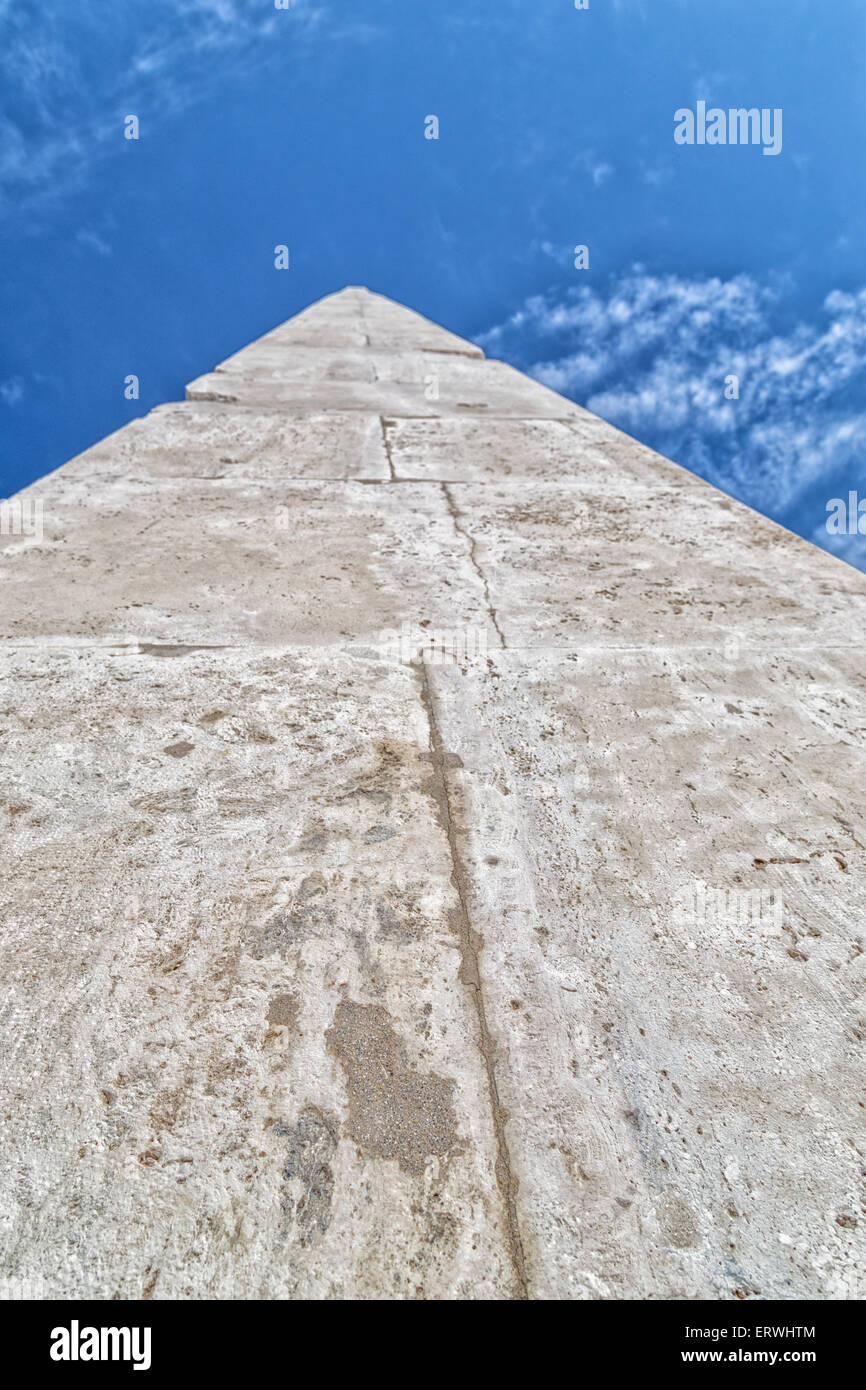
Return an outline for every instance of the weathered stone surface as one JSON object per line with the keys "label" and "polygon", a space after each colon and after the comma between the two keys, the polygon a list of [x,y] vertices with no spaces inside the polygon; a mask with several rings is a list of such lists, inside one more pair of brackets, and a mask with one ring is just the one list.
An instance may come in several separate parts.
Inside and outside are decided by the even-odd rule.
{"label": "weathered stone surface", "polygon": [[239,479],[283,481],[294,478],[387,480],[390,475],[381,421],[377,415],[343,414],[291,414],[247,407],[232,408],[206,403],[180,402],[162,406],[97,444],[64,467],[63,476],[117,476],[131,481],[162,477]]}
{"label": "weathered stone surface", "polygon": [[[62,470],[30,491],[44,500],[44,541],[38,546],[23,538],[0,555],[1,635],[16,638],[71,636],[134,645],[139,641],[228,646],[246,642],[377,643],[383,632],[419,616],[438,628],[485,623],[483,587],[470,561],[468,540],[456,531],[441,489],[365,485],[361,482],[265,481],[162,477],[157,492],[151,479],[67,477]],[[94,555],[99,555],[99,583],[93,583]]]}
{"label": "weathered stone surface", "polygon": [[501,482],[513,476],[519,479],[568,479],[586,475],[589,466],[608,473],[609,461],[588,440],[585,421],[592,422],[593,417],[575,415],[567,419],[460,418],[430,419],[384,419],[385,436],[396,479],[403,481],[420,479],[444,482]]}
{"label": "weathered stone surface", "polygon": [[746,646],[788,654],[795,650],[856,649],[863,615],[865,583],[858,572],[684,472],[677,484],[660,477],[654,484],[623,476],[609,463],[596,474],[592,458],[589,476],[562,482],[510,478],[502,484],[448,484],[444,490],[463,530],[473,538],[475,558],[488,583],[491,602],[509,647],[581,648],[594,644],[656,651],[670,645],[707,650],[724,662],[725,652]]}
{"label": "weathered stone surface", "polygon": [[860,1213],[863,1159],[864,830],[858,784],[866,697],[849,698],[857,663],[850,654],[745,654],[729,667],[685,649],[675,652],[493,653],[487,676],[440,666],[430,672],[436,721],[453,759],[446,774],[453,814],[460,827],[471,920],[483,943],[482,972],[518,1205],[529,1287],[540,1297],[862,1297],[863,1239],[842,1218]]}
{"label": "weathered stone surface", "polygon": [[366,290],[351,288],[324,298],[257,340],[249,348],[271,343],[309,347],[367,347],[394,352],[406,347],[416,351],[452,353],[483,359],[483,351],[476,345],[451,333],[412,310]]}
{"label": "weathered stone surface", "polygon": [[425,417],[478,415],[559,418],[575,414],[578,408],[501,362],[480,362],[463,355],[354,351],[338,352],[332,349],[271,347],[240,354],[231,363],[195,380],[187,388],[187,399],[253,406],[279,407],[288,410],[365,411],[390,416]]}
{"label": "weathered stone surface", "polygon": [[[266,652],[114,653],[88,648],[6,654],[1,692],[5,768],[2,972],[4,987],[2,1250],[5,1278],[42,1279],[49,1294],[103,1297],[504,1297],[518,1292],[495,1175],[496,1149],[474,1002],[460,982],[461,954],[449,849],[429,787],[428,728],[415,671],[374,656],[317,656],[306,648]],[[375,1094],[364,1101],[364,1029],[357,1017],[373,1018],[380,1043]],[[430,1117],[431,1097],[444,1111],[441,1124]]]}
{"label": "weathered stone surface", "polygon": [[6,1136],[0,1166],[0,1277],[62,1296],[273,1298],[858,1298],[866,1294],[863,1111],[866,704],[859,647],[866,617],[864,577],[771,524],[590,415],[389,300],[353,288],[309,308],[192,385],[193,400],[160,407],[26,491],[43,505],[44,534],[4,537],[0,557],[0,730],[2,734],[2,1094]]}

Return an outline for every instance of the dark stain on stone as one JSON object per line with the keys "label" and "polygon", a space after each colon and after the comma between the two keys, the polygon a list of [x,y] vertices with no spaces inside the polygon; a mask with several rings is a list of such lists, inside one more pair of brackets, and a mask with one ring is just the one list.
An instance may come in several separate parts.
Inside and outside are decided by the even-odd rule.
{"label": "dark stain on stone", "polygon": [[279,1026],[294,1027],[297,1021],[299,1010],[299,1000],[296,994],[283,993],[275,996],[271,999],[268,1010],[267,1019],[269,1024]]}
{"label": "dark stain on stone", "polygon": [[338,1005],[331,1028],[326,1033],[328,1048],[338,1058],[345,1076],[349,1102],[348,1134],[366,1154],[383,1159],[396,1159],[403,1170],[420,1177],[429,1157],[445,1157],[457,1144],[456,1121],[452,1100],[454,1081],[429,1073],[421,1072],[412,1067],[403,1043],[394,1030],[388,1012],[381,1006],[360,1004],[344,999]]}
{"label": "dark stain on stone", "polygon": [[220,650],[224,649],[222,645],[202,644],[198,645],[139,643],[139,654],[147,655],[162,658],[174,658],[183,657],[201,651]]}
{"label": "dark stain on stone", "polygon": [[386,901],[377,902],[375,910],[379,925],[377,937],[392,941],[411,941],[416,939],[425,928],[425,919],[414,900],[403,897],[396,908]]}
{"label": "dark stain on stone", "polygon": [[459,1225],[456,1219],[450,1212],[439,1210],[430,1210],[426,1213],[425,1234],[425,1240],[431,1244],[436,1245],[442,1250],[454,1247],[459,1231]]}
{"label": "dark stain on stone", "polygon": [[298,848],[300,851],[307,852],[320,849],[327,843],[327,834],[323,831],[311,831],[298,842]]}
{"label": "dark stain on stone", "polygon": [[149,1116],[155,1135],[171,1133],[177,1124],[189,1093],[186,1083],[182,1083],[176,1087],[158,1091],[149,1108]]}
{"label": "dark stain on stone", "polygon": [[378,843],[394,837],[397,833],[388,827],[377,823],[365,832],[364,839],[366,843]]}
{"label": "dark stain on stone", "polygon": [[338,1131],[336,1119],[323,1113],[314,1107],[308,1107],[294,1124],[286,1125],[278,1122],[271,1126],[273,1134],[288,1140],[288,1153],[283,1169],[283,1178],[286,1184],[299,1180],[303,1190],[296,1203],[290,1190],[284,1192],[281,1201],[284,1226],[296,1223],[301,1246],[308,1246],[327,1231],[330,1224],[334,1184],[334,1176],[331,1162],[338,1146]]}
{"label": "dark stain on stone", "polygon": [[195,745],[185,741],[181,741],[175,744],[167,746],[163,751],[176,759],[185,757],[194,750]]}
{"label": "dark stain on stone", "polygon": [[260,960],[277,952],[286,953],[300,942],[332,931],[334,924],[333,914],[326,901],[327,883],[322,874],[317,872],[309,875],[302,881],[290,906],[274,915],[264,926],[246,925],[241,932],[241,940],[245,950],[255,959]]}
{"label": "dark stain on stone", "polygon": [[255,727],[248,730],[247,741],[257,743],[273,745],[277,743],[277,739],[266,730],[259,727]]}
{"label": "dark stain on stone", "polygon": [[375,744],[375,752],[378,764],[378,770],[387,771],[401,768],[407,760],[407,747],[398,743],[394,740],[385,738]]}
{"label": "dark stain on stone", "polygon": [[393,938],[403,936],[403,932],[400,921],[393,909],[386,903],[377,903],[376,908],[376,913],[380,926],[379,935],[385,938]]}
{"label": "dark stain on stone", "polygon": [[337,801],[350,800],[364,798],[373,802],[380,807],[386,808],[390,806],[393,800],[392,794],[384,790],[366,786],[359,786],[350,790],[340,797]]}
{"label": "dark stain on stone", "polygon": [[215,724],[227,717],[227,712],[218,709],[201,716],[198,723],[206,726]]}
{"label": "dark stain on stone", "polygon": [[660,1215],[663,1234],[669,1243],[680,1250],[695,1247],[699,1241],[699,1233],[694,1215],[688,1206],[678,1197],[671,1195],[664,1204]]}
{"label": "dark stain on stone", "polygon": [[327,889],[327,881],[320,872],[313,872],[303,879],[298,890],[297,899],[301,902],[307,902],[324,894]]}

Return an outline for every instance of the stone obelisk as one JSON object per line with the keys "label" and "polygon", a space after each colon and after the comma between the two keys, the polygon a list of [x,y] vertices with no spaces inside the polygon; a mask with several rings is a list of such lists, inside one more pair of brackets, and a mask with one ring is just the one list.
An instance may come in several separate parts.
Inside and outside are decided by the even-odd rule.
{"label": "stone obelisk", "polygon": [[27,490],[22,502],[41,502],[41,534],[3,538],[0,554],[2,825],[0,1279],[50,1296],[113,1298],[863,1298],[862,1075],[866,1025],[864,578],[476,347],[389,300],[354,287],[317,303],[190,385],[185,402],[158,407]]}

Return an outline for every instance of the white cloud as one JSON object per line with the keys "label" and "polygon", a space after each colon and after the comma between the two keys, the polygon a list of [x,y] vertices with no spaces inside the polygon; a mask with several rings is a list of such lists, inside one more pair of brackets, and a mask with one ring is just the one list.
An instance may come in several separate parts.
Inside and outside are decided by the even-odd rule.
{"label": "white cloud", "polygon": [[588,176],[596,187],[600,186],[610,178],[614,171],[613,166],[604,159],[598,156],[594,150],[586,150],[575,155],[570,162],[571,169]]}
{"label": "white cloud", "polygon": [[14,376],[0,382],[0,397],[7,406],[14,407],[20,402],[24,394],[24,383],[20,376]]}
{"label": "white cloud", "polygon": [[76,242],[84,248],[93,252],[102,257],[107,257],[113,255],[111,246],[94,230],[90,228],[81,228],[76,235]]}
{"label": "white cloud", "polygon": [[316,0],[294,0],[291,9],[277,12],[267,0],[149,0],[146,15],[88,0],[69,6],[48,2],[49,13],[36,22],[22,7],[0,0],[0,71],[3,95],[0,101],[0,203],[41,197],[65,186],[119,136],[123,115],[147,112],[152,122],[186,108],[212,87],[227,69],[234,75],[245,66],[267,61],[287,38],[299,47],[321,28],[326,13]]}
{"label": "white cloud", "polygon": [[[866,293],[831,292],[814,322],[793,317],[787,286],[763,284],[746,274],[729,279],[650,274],[638,266],[601,292],[587,286],[528,299],[510,319],[479,339],[489,354],[503,356],[541,381],[770,515],[782,515],[825,478],[829,489],[838,490],[840,476],[850,476],[850,487],[857,487],[866,446]],[[726,377],[739,377],[739,400],[725,399]]]}

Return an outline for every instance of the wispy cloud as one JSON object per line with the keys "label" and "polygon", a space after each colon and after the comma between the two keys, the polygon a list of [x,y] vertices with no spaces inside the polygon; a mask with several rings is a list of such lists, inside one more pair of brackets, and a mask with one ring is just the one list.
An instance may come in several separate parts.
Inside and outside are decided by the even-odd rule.
{"label": "wispy cloud", "polygon": [[[747,274],[728,279],[650,274],[638,266],[601,291],[586,287],[531,298],[507,321],[480,338],[487,352],[504,357],[542,381],[769,515],[783,517],[809,491],[818,497],[823,480],[830,495],[846,477],[856,487],[866,446],[866,289],[854,294],[835,291],[827,296],[815,321],[798,320],[791,312],[790,286],[763,284]],[[738,379],[739,399],[726,399],[726,387],[733,391],[732,376]]]}
{"label": "wispy cloud", "polygon": [[588,150],[578,153],[572,160],[570,166],[572,171],[588,175],[595,187],[599,187],[609,179],[614,171],[612,165],[604,159],[598,156],[594,150]]}
{"label": "wispy cloud", "polygon": [[16,375],[0,382],[0,398],[8,407],[13,407],[19,404],[24,395],[24,383],[21,377]]}
{"label": "wispy cloud", "polygon": [[192,104],[229,68],[235,74],[241,65],[267,61],[285,40],[301,45],[322,28],[327,12],[316,0],[293,0],[290,10],[280,11],[260,0],[150,0],[145,10],[82,0],[72,7],[63,0],[0,0],[0,207],[13,198],[17,205],[65,187],[118,136],[124,114],[145,114],[155,122]]}
{"label": "wispy cloud", "polygon": [[76,243],[86,250],[93,252],[102,257],[112,256],[112,247],[93,228],[81,228],[76,235]]}

